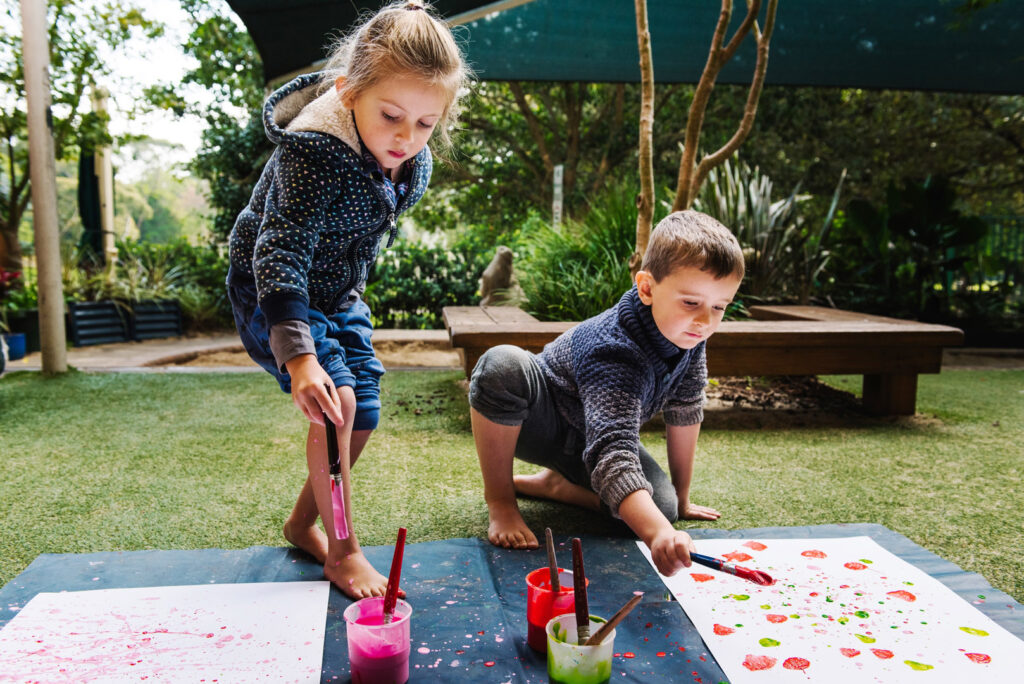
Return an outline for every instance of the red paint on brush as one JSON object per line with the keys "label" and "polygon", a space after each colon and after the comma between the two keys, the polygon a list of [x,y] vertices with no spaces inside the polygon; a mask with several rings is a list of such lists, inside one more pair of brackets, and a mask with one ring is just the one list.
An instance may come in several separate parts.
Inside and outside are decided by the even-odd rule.
{"label": "red paint on brush", "polygon": [[897,590],[895,591],[887,592],[887,595],[902,599],[909,602],[913,602],[916,601],[916,596],[908,591],[902,590]]}
{"label": "red paint on brush", "polygon": [[777,624],[782,623],[787,621],[787,616],[778,614],[769,614],[765,616],[769,622]]}
{"label": "red paint on brush", "polygon": [[985,654],[979,653],[965,653],[965,656],[972,661],[976,663],[983,664],[987,664],[991,662],[991,657]]}
{"label": "red paint on brush", "polygon": [[867,565],[859,562],[847,562],[843,566],[851,570],[863,570],[867,568]]}
{"label": "red paint on brush", "polygon": [[756,551],[764,551],[767,547],[766,545],[760,542],[754,541],[748,541],[742,545],[746,547]]}
{"label": "red paint on brush", "polygon": [[827,554],[822,551],[818,550],[806,550],[801,553],[802,556],[812,558],[826,558]]}
{"label": "red paint on brush", "polygon": [[885,649],[871,649],[872,653],[877,657],[881,659],[890,659],[894,657],[893,652]]}
{"label": "red paint on brush", "polygon": [[790,670],[796,670],[801,671],[805,670],[810,666],[810,662],[804,658],[796,657],[792,657],[785,660],[783,664],[783,667]]}
{"label": "red paint on brush", "polygon": [[857,656],[861,653],[859,650],[851,648],[840,648],[840,653],[848,658],[852,658]]}
{"label": "red paint on brush", "polygon": [[743,666],[752,671],[766,670],[771,668],[776,664],[777,660],[773,657],[762,655],[756,655],[748,654],[743,661]]}
{"label": "red paint on brush", "polygon": [[751,560],[753,557],[743,552],[735,551],[724,555],[723,557],[733,562],[743,562]]}
{"label": "red paint on brush", "polygon": [[697,582],[706,582],[714,579],[714,576],[709,574],[699,573],[691,573],[691,577]]}
{"label": "red paint on brush", "polygon": [[765,586],[773,585],[775,581],[771,576],[764,572],[759,570],[754,570],[741,566],[736,566],[736,576],[753,582],[760,585]]}
{"label": "red paint on brush", "polygon": [[732,628],[722,625],[716,623],[713,627],[713,630],[716,635],[722,636],[731,634],[736,631]]}

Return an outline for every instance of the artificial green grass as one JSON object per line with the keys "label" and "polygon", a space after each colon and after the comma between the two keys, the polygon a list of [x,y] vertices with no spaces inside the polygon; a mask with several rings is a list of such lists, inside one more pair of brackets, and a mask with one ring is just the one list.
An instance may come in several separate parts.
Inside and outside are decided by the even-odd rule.
{"label": "artificial green grass", "polygon": [[[22,372],[0,379],[0,583],[8,582],[39,554],[121,550],[284,545],[280,530],[305,476],[304,425],[299,413],[269,377],[257,374],[74,374],[52,379]],[[1024,371],[958,371],[920,378],[917,418],[894,420],[855,418],[791,427],[711,429],[711,419],[701,437],[692,498],[724,512],[718,523],[680,523],[679,527],[741,528],[855,522],[881,523],[968,570],[981,573],[995,586],[1024,602],[1024,556],[1020,549],[1024,527]],[[384,377],[382,423],[353,472],[355,526],[363,545],[390,544],[399,525],[409,527],[409,542],[486,535],[487,519],[460,372],[392,372]],[[625,534],[622,524],[551,502],[520,501],[524,516],[536,533],[550,525],[557,534]],[[644,442],[664,463],[665,443],[659,432],[644,432]],[[859,387],[859,378],[837,377],[828,381],[845,388]],[[528,472],[534,467],[517,463],[517,471]]]}

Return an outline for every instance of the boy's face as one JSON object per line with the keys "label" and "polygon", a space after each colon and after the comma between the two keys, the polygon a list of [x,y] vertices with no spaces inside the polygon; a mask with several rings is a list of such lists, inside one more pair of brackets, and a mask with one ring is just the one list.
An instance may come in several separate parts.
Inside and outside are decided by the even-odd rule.
{"label": "boy's face", "polygon": [[659,331],[671,342],[681,349],[691,349],[714,333],[721,322],[727,306],[731,302],[739,287],[741,279],[732,274],[717,280],[712,274],[693,267],[683,267],[677,269],[657,283],[647,271],[639,271],[635,279],[641,301],[652,308],[652,314]]}
{"label": "boy's face", "polygon": [[[398,74],[381,81],[355,96],[344,100],[342,104],[353,110],[357,128],[364,144],[383,168],[389,171],[398,167],[423,149],[444,112],[447,100],[446,93],[441,86],[431,84],[413,76]],[[344,81],[343,76],[336,81],[336,88],[340,88]]]}

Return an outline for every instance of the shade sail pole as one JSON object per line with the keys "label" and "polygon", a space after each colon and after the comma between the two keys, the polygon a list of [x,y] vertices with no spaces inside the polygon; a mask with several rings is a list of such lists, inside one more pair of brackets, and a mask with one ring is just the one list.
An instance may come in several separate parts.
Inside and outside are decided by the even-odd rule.
{"label": "shade sail pole", "polygon": [[49,50],[47,32],[45,0],[21,0],[22,32],[30,164],[34,238],[38,272],[39,316],[42,370],[45,375],[67,372],[67,361],[61,265],[57,212],[57,202],[49,77]]}

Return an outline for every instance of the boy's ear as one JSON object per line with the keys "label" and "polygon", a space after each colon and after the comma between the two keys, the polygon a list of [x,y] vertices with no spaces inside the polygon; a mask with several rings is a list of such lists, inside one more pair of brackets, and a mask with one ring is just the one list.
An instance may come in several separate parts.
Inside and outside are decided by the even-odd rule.
{"label": "boy's ear", "polygon": [[655,281],[651,273],[642,270],[637,272],[634,280],[637,286],[638,293],[641,300],[645,305],[650,305],[653,300],[652,288]]}

